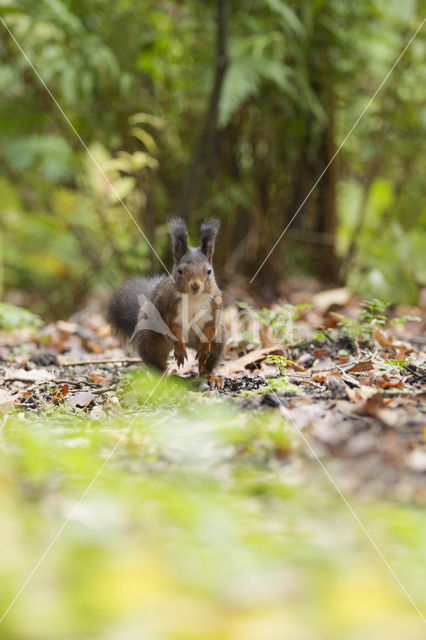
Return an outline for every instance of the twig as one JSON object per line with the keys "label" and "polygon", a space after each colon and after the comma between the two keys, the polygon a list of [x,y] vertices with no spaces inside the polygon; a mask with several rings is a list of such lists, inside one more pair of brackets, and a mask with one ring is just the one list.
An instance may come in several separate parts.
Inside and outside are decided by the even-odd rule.
{"label": "twig", "polygon": [[96,364],[113,364],[126,363],[130,364],[143,362],[140,358],[130,357],[128,358],[107,359],[89,360],[83,360],[71,362],[63,362],[59,365],[65,367],[72,366],[76,366]]}

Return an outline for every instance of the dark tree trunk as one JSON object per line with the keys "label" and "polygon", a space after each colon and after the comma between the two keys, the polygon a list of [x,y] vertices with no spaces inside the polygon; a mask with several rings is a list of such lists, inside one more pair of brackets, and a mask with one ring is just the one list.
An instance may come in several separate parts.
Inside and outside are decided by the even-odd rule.
{"label": "dark tree trunk", "polygon": [[316,250],[317,266],[317,273],[322,281],[332,284],[338,284],[340,279],[340,261],[336,253],[335,241],[337,222],[337,202],[336,198],[337,192],[338,170],[337,159],[333,159],[336,149],[334,137],[334,101],[330,94],[327,101],[328,121],[323,134],[319,154],[320,169],[319,174],[326,169],[317,186],[316,213],[316,222],[314,230],[326,238],[333,238],[333,243],[318,243]]}
{"label": "dark tree trunk", "polygon": [[224,80],[229,61],[228,56],[228,28],[230,5],[229,0],[217,0],[216,29],[216,46],[214,79],[205,114],[204,122],[191,159],[186,174],[179,198],[176,214],[186,219],[188,218],[200,189],[203,178],[209,166],[209,161],[212,156],[217,132],[218,109]]}
{"label": "dark tree trunk", "polygon": [[153,248],[155,245],[155,230],[156,226],[155,209],[154,197],[155,191],[155,175],[152,175],[148,184],[143,183],[141,177],[139,180],[139,185],[140,193],[145,193],[146,199],[145,203],[141,206],[140,216],[141,224],[150,243],[148,246],[149,252],[149,262],[150,272],[154,272],[155,268],[158,263],[158,259]]}

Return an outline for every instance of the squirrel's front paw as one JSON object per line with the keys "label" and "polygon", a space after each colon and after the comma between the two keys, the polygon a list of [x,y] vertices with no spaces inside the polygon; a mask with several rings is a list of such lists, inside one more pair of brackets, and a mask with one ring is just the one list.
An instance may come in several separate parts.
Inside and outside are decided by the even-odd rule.
{"label": "squirrel's front paw", "polygon": [[208,358],[210,351],[211,346],[209,342],[200,342],[196,353],[196,358],[199,364],[199,368],[201,371],[204,367]]}
{"label": "squirrel's front paw", "polygon": [[183,342],[177,342],[179,343],[175,343],[174,350],[174,354],[178,367],[183,365],[184,361],[188,359],[188,357],[185,345]]}
{"label": "squirrel's front paw", "polygon": [[208,378],[208,382],[210,389],[223,389],[225,384],[225,379],[223,376],[211,374]]}

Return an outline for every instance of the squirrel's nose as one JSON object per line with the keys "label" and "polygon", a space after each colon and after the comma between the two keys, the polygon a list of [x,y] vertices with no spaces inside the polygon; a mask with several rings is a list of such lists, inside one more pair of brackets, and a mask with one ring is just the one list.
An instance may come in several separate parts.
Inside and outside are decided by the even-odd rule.
{"label": "squirrel's nose", "polygon": [[192,282],[191,285],[190,285],[193,292],[196,293],[199,291],[200,287],[200,286],[199,282]]}

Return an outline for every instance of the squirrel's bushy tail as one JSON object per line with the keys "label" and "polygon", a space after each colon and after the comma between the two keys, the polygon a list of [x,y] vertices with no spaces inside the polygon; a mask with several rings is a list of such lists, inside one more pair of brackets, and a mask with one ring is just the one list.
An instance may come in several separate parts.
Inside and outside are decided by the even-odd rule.
{"label": "squirrel's bushy tail", "polygon": [[108,321],[117,333],[127,338],[131,338],[134,332],[138,319],[141,302],[141,296],[148,297],[154,289],[165,276],[155,276],[157,277],[146,279],[137,279],[129,281],[124,284],[115,291],[110,300],[108,305],[107,316]]}

